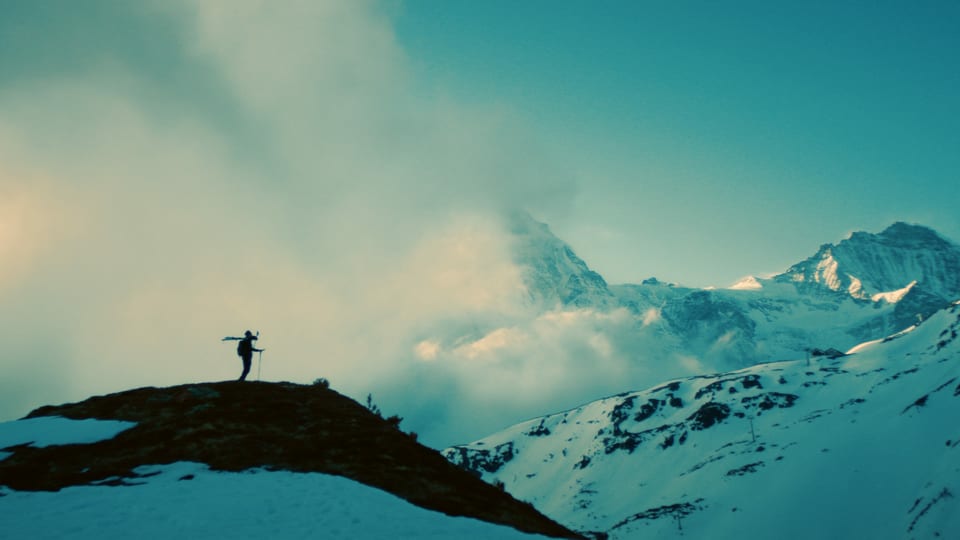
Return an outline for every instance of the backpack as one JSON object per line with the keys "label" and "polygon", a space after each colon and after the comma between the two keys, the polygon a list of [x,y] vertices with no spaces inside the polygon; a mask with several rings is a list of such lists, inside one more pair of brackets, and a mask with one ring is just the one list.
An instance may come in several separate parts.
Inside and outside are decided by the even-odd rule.
{"label": "backpack", "polygon": [[247,356],[251,356],[253,351],[252,340],[248,339],[243,339],[239,341],[237,348],[237,354],[242,357]]}

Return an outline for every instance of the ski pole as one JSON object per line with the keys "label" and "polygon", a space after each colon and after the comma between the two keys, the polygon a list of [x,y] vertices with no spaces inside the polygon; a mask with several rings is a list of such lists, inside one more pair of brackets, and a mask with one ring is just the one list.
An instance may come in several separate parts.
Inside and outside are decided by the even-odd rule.
{"label": "ski pole", "polygon": [[[260,381],[260,377],[262,361],[262,349],[257,351],[258,353],[258,376],[257,381],[259,382]],[[257,330],[255,339],[259,339],[260,332],[261,331]]]}

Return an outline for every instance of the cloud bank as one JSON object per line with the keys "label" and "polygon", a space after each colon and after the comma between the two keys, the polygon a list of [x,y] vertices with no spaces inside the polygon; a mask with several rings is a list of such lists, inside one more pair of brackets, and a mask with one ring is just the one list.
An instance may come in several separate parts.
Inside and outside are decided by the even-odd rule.
{"label": "cloud bank", "polygon": [[[506,108],[460,104],[415,80],[381,3],[353,1],[267,3],[252,1],[169,3],[96,2],[16,14],[29,32],[2,32],[7,50],[21,51],[16,69],[0,81],[0,322],[5,331],[0,416],[10,420],[40,405],[138,386],[230,379],[239,375],[239,360],[219,338],[249,329],[262,331],[263,379],[308,382],[326,376],[338,390],[361,400],[371,392],[387,414],[399,413],[428,443],[448,444],[483,435],[522,417],[576,404],[647,375],[626,350],[633,350],[631,319],[621,312],[532,312],[522,299],[524,286],[500,215],[514,208],[557,208],[569,204],[577,186]],[[32,48],[36,34],[60,41],[38,51]],[[107,42],[103,25],[129,30]],[[57,32],[74,24],[89,31]]]}

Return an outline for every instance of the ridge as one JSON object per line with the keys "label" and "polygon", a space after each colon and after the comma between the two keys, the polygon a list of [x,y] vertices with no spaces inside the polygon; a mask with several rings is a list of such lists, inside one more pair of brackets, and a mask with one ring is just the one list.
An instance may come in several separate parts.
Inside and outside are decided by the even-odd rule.
{"label": "ridge", "polygon": [[449,464],[439,453],[416,442],[415,437],[397,430],[400,418],[384,419],[352,400],[321,385],[306,386],[291,383],[221,382],[183,385],[165,388],[140,388],[65,405],[41,407],[25,417],[59,416],[71,419],[121,420],[137,424],[112,438],[91,444],[36,447],[21,445],[5,449],[13,454],[0,461],[0,484],[16,490],[57,490],[68,486],[110,483],[121,486],[137,480],[137,467],[186,461],[206,464],[213,470],[236,472],[260,467],[271,471],[318,472],[347,477],[394,494],[418,506],[454,516],[467,516],[553,537],[582,538],[500,490]]}

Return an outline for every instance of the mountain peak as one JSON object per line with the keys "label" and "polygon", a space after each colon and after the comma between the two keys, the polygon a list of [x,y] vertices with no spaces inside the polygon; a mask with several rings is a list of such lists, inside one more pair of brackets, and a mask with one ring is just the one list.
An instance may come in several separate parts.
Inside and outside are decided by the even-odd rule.
{"label": "mountain peak", "polygon": [[886,246],[909,249],[924,249],[937,250],[948,249],[954,245],[942,237],[932,229],[922,225],[905,223],[897,221],[878,234],[874,234],[863,232],[855,232],[848,241],[859,242],[876,242]]}
{"label": "mountain peak", "polygon": [[775,279],[792,283],[808,289],[821,289],[825,292],[846,294],[859,299],[869,299],[879,294],[900,290],[915,281],[928,292],[945,300],[951,300],[960,297],[960,278],[954,270],[960,265],[960,247],[943,238],[933,230],[921,225],[896,222],[880,233],[857,232],[836,244],[823,244],[815,255],[793,266]]}
{"label": "mountain peak", "polygon": [[825,247],[834,248],[841,248],[849,244],[861,246],[866,245],[876,245],[896,249],[938,251],[959,247],[941,236],[933,229],[923,225],[899,221],[890,225],[879,233],[872,233],[861,231],[852,233],[849,238],[841,241],[835,246],[831,244],[824,244],[821,249]]}
{"label": "mountain peak", "polygon": [[515,235],[535,236],[543,238],[556,238],[547,224],[536,220],[527,211],[516,210],[506,213],[506,221],[510,232]]}
{"label": "mountain peak", "polygon": [[508,229],[513,236],[515,262],[523,269],[528,298],[534,304],[552,307],[557,304],[584,307],[610,306],[614,301],[605,280],[579,257],[568,244],[553,234],[547,225],[536,220],[530,214],[520,211],[507,216]]}

